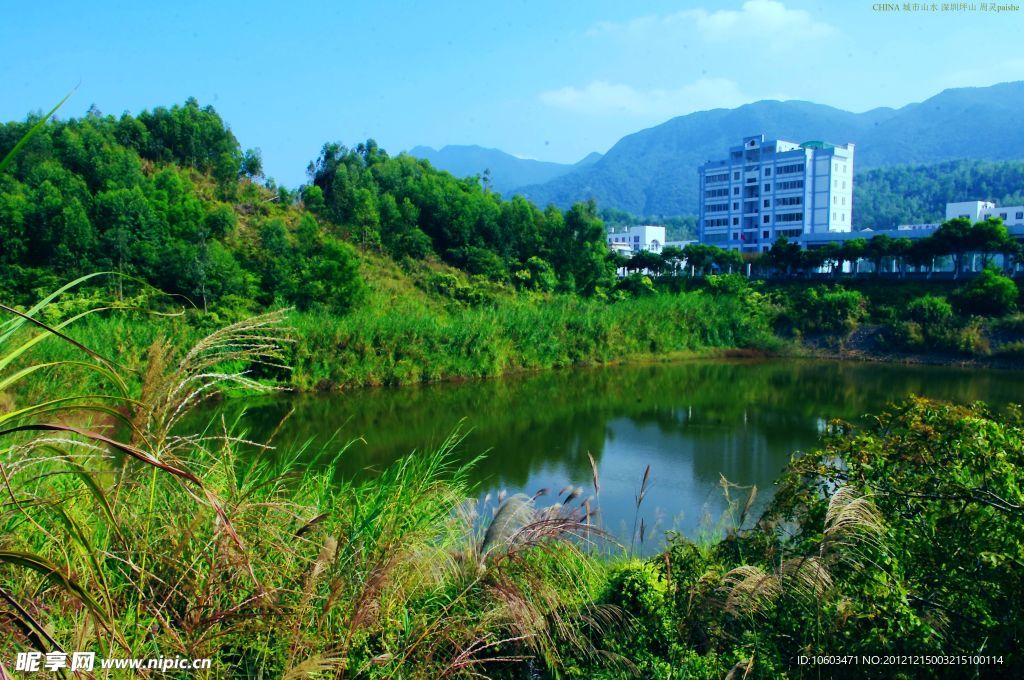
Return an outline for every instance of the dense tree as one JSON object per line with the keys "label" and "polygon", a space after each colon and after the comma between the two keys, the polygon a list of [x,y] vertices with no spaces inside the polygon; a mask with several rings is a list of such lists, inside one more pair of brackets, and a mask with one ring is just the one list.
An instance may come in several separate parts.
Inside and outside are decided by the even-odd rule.
{"label": "dense tree", "polygon": [[660,255],[646,250],[640,250],[633,254],[627,265],[627,269],[638,272],[645,272],[656,275],[661,273],[665,263]]}
{"label": "dense tree", "polygon": [[955,218],[942,224],[931,238],[936,251],[950,255],[953,261],[954,271],[954,277],[961,273],[964,256],[978,241],[974,238],[972,224],[968,218]]}

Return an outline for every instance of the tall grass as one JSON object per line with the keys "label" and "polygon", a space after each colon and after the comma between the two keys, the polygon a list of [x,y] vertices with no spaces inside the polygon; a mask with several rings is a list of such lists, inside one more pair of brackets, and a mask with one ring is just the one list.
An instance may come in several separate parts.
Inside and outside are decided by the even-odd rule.
{"label": "tall grass", "polygon": [[629,300],[611,304],[572,297],[556,297],[547,301],[504,300],[491,307],[463,308],[441,313],[418,306],[363,309],[343,318],[313,313],[295,315],[292,320],[299,337],[294,364],[296,384],[305,389],[404,384],[461,377],[492,377],[519,370],[546,369],[593,363],[604,363],[665,357],[712,348],[769,347],[775,342],[766,318],[736,298],[694,292]]}
{"label": "tall grass", "polygon": [[[5,496],[0,508],[0,648],[15,651],[94,651],[105,657],[186,657],[214,659],[210,676],[297,677],[441,677],[483,675],[512,662],[559,672],[565,661],[599,653],[591,641],[616,622],[614,610],[590,604],[600,570],[585,548],[599,533],[590,524],[590,504],[573,496],[545,508],[521,497],[507,498],[491,517],[466,503],[472,495],[464,468],[453,464],[456,436],[434,451],[410,454],[371,482],[341,484],[320,466],[281,465],[282,456],[239,455],[245,435],[230,422],[213,422],[206,431],[181,433],[174,427],[190,408],[226,385],[262,390],[253,368],[280,371],[289,346],[280,313],[248,320],[215,332],[185,350],[161,336],[147,337],[149,348],[102,356],[69,335],[72,325],[35,323],[41,307],[14,316],[3,330],[2,383],[9,386],[30,375],[49,392],[47,401],[26,406],[24,392],[0,414],[0,478]],[[31,363],[29,350],[54,344],[47,362]],[[122,376],[121,356],[141,363],[131,377]],[[99,376],[81,383],[67,380],[74,375]],[[90,333],[113,322],[93,320]],[[46,373],[61,379],[38,381]]]}

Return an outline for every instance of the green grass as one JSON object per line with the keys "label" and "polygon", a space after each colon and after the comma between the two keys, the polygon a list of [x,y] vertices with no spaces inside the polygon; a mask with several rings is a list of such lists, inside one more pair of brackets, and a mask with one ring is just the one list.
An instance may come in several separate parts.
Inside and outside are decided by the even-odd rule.
{"label": "green grass", "polygon": [[393,306],[386,310],[364,309],[342,318],[323,314],[296,314],[290,320],[299,339],[294,362],[294,381],[303,389],[326,389],[370,385],[397,385],[466,377],[493,377],[520,370],[540,370],[586,364],[635,361],[711,348],[768,347],[775,343],[766,321],[735,298],[717,298],[701,293],[683,293],[609,303],[570,297],[555,297],[543,300],[512,299],[491,306],[460,308],[440,313],[417,306]]}
{"label": "green grass", "polygon": [[[137,331],[122,334],[120,342],[149,341],[144,359],[127,344],[117,359],[142,362],[133,380],[121,380],[103,357],[87,354],[50,328],[29,329],[25,318],[7,326],[0,366],[26,348],[52,343],[49,360],[67,363],[38,369],[62,377],[47,383],[49,400],[22,410],[0,411],[0,470],[8,500],[0,506],[0,599],[5,603],[0,648],[17,651],[93,650],[103,657],[182,656],[214,660],[209,676],[306,677],[327,674],[337,677],[440,677],[492,672],[530,658],[554,674],[569,660],[594,655],[590,634],[616,622],[614,611],[593,604],[591,596],[603,568],[585,549],[594,534],[587,505],[577,498],[542,511],[524,497],[512,497],[497,507],[475,507],[464,468],[452,464],[456,436],[434,451],[414,452],[369,482],[339,484],[323,466],[297,464],[310,458],[301,450],[282,456],[236,455],[244,435],[227,422],[212,422],[207,431],[172,435],[174,422],[197,402],[193,397],[242,382],[250,390],[260,386],[242,377],[241,367],[279,362],[288,343],[279,336],[280,316],[249,319],[208,335],[186,350]],[[66,378],[87,375],[86,363],[103,369],[131,395],[129,401]],[[101,319],[99,328],[126,331],[110,319]],[[321,455],[345,455],[342,445]],[[54,357],[68,351],[77,363]],[[4,381],[23,374],[5,371]]]}

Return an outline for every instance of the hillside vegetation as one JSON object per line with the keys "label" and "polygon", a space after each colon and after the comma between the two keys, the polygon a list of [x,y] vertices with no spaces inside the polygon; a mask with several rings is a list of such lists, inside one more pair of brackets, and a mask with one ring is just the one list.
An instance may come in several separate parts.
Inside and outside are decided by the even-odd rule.
{"label": "hillside vegetation", "polygon": [[948,89],[924,101],[897,109],[879,108],[858,114],[806,101],[759,101],[732,109],[716,109],[683,115],[622,138],[597,162],[543,183],[520,187],[518,191],[540,205],[550,201],[563,207],[580,200],[595,199],[601,206],[643,215],[679,216],[696,214],[698,207],[697,169],[705,162],[722,158],[746,136],[759,134],[800,143],[811,140],[856,144],[855,167],[862,171],[895,165],[930,164],[965,158],[995,161],[1020,159],[1024,154],[1024,82],[1009,82],[981,88]]}
{"label": "hillside vegetation", "polygon": [[901,224],[939,223],[945,220],[945,203],[973,200],[993,201],[1000,206],[1021,205],[1024,201],[1024,162],[1016,160],[1005,161],[958,160],[933,165],[901,166],[874,169],[857,175],[854,184],[854,228],[893,229]]}

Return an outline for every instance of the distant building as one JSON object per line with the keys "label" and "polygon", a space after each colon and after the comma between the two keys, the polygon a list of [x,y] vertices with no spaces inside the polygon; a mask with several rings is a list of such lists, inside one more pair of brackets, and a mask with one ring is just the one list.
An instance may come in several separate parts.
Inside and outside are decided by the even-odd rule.
{"label": "distant building", "polygon": [[983,221],[990,217],[999,217],[1007,227],[1024,225],[1024,206],[1010,206],[998,207],[994,202],[980,201],[969,201],[967,202],[947,203],[945,217],[947,221],[959,217],[967,217],[973,222]]}
{"label": "distant building", "polygon": [[609,229],[607,236],[607,242],[610,250],[628,255],[643,250],[655,253],[660,253],[665,245],[666,231],[664,226],[649,225],[629,226],[625,230],[619,231]]}
{"label": "distant building", "polygon": [[699,242],[751,252],[765,252],[781,236],[796,240],[807,235],[850,232],[852,228],[854,144],[837,145],[816,141],[799,144],[782,140],[765,140],[764,134],[744,138],[742,145],[731,147],[727,159],[707,162],[699,170],[700,204],[698,230]]}
{"label": "distant building", "polygon": [[[1024,206],[1008,206],[1000,207],[994,202],[975,200],[947,203],[945,210],[945,221],[961,218],[969,219],[973,223],[983,221],[991,217],[1000,218],[1013,235],[1020,232],[1020,227],[1024,227]],[[900,236],[913,236],[905,232],[918,232],[922,235],[926,235],[930,232],[938,229],[941,223],[924,223],[920,224],[902,224],[897,227]]]}

